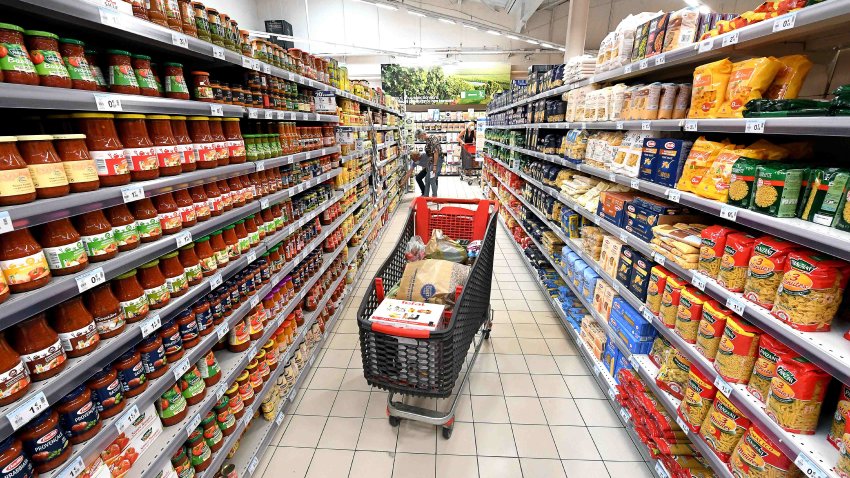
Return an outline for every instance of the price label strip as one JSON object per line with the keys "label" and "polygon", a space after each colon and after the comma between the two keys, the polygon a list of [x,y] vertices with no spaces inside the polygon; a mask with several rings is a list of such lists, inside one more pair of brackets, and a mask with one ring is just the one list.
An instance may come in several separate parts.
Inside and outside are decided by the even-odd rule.
{"label": "price label strip", "polygon": [[680,202],[680,197],[681,193],[679,190],[675,189],[667,189],[666,194],[667,199],[673,202],[678,203]]}
{"label": "price label strip", "polygon": [[105,274],[102,267],[98,267],[80,274],[75,277],[79,293],[84,292],[92,288],[105,282]]}
{"label": "price label strip", "polygon": [[43,392],[39,392],[27,398],[23,402],[10,412],[7,415],[13,430],[17,430],[30,421],[34,417],[48,408],[48,402]]}
{"label": "price label strip", "polygon": [[794,28],[796,19],[796,13],[791,13],[780,17],[777,17],[774,21],[772,29],[773,32],[777,32]]}
{"label": "price label strip", "polygon": [[157,330],[161,327],[161,317],[157,314],[153,314],[141,322],[140,327],[143,338],[147,337]]}
{"label": "price label strip", "polygon": [[732,386],[721,377],[717,376],[714,381],[715,386],[722,394],[728,398],[732,392]]}
{"label": "price label strip", "polygon": [[178,380],[189,370],[190,366],[188,358],[184,358],[176,362],[174,370],[173,368],[173,373],[175,380]]}
{"label": "price label strip", "polygon": [[745,127],[745,133],[761,134],[765,134],[765,120],[746,120]]}
{"label": "price label strip", "polygon": [[116,428],[119,434],[123,433],[126,429],[136,421],[140,415],[139,409],[135,403],[119,417],[116,421]]}
{"label": "price label strip", "polygon": [[259,460],[257,456],[254,456],[249,464],[248,469],[247,468],[248,475],[252,475],[255,471],[259,463]]}
{"label": "price label strip", "polygon": [[226,323],[225,323],[216,327],[216,333],[219,340],[226,336],[228,333],[228,328]]}
{"label": "price label strip", "polygon": [[722,204],[720,211],[720,217],[732,221],[736,221],[738,208],[736,207],[725,204]]}
{"label": "price label strip", "polygon": [[75,478],[81,475],[85,471],[86,467],[84,462],[81,456],[78,456],[71,462],[72,463],[62,470],[62,471],[58,476],[58,478]]}
{"label": "price label strip", "polygon": [[171,35],[172,37],[172,44],[179,47],[187,49],[189,48],[189,37],[180,33],[173,32]]}
{"label": "price label strip", "polygon": [[0,211],[0,234],[12,231],[13,229],[13,222],[10,215],[7,211]]}
{"label": "price label strip", "polygon": [[211,290],[213,290],[220,286],[223,282],[223,277],[222,279],[221,273],[217,273],[212,276],[211,276],[209,281],[211,288]]}
{"label": "price label strip", "polygon": [[114,95],[100,94],[93,94],[96,103],[97,111],[123,111],[121,100],[120,98]]}
{"label": "price label strip", "polygon": [[721,44],[723,48],[724,47],[730,46],[738,43],[739,37],[739,32],[736,30],[723,37]]}
{"label": "price label strip", "polygon": [[691,282],[695,287],[701,291],[704,291],[705,289],[707,278],[701,273],[695,271],[692,273]]}
{"label": "price label strip", "polygon": [[222,60],[225,60],[225,55],[224,48],[219,47],[217,46],[213,46],[212,49],[212,53],[214,58]]}
{"label": "price label strip", "polygon": [[123,187],[121,189],[122,196],[124,203],[128,203],[142,199],[146,196],[145,195],[143,187],[139,185],[133,185],[129,186]]}
{"label": "price label strip", "polygon": [[817,465],[814,462],[811,458],[802,453],[800,453],[793,462],[803,473],[806,478],[827,478],[829,475],[825,472]]}
{"label": "price label strip", "polygon": [[222,105],[218,104],[211,104],[210,107],[210,112],[211,116],[214,116],[219,117],[223,116],[223,110]]}
{"label": "price label strip", "polygon": [[182,247],[192,242],[192,235],[190,231],[182,231],[175,236],[176,242],[178,248]]}
{"label": "price label strip", "polygon": [[195,414],[191,419],[187,425],[185,430],[187,435],[187,437],[192,435],[192,434],[201,422],[201,418],[200,414]]}
{"label": "price label strip", "polygon": [[697,131],[698,129],[698,122],[695,120],[686,120],[684,123],[684,131],[693,132]]}
{"label": "price label strip", "polygon": [[746,308],[745,302],[740,298],[736,296],[731,296],[727,298],[726,307],[732,310],[737,314],[741,316],[743,315]]}

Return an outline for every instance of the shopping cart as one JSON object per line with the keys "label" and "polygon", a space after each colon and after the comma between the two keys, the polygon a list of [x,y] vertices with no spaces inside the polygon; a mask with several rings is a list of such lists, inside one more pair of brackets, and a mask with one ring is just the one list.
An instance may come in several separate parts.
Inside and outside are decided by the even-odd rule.
{"label": "shopping cart", "polygon": [[[370,385],[388,391],[387,412],[391,426],[397,426],[402,418],[420,421],[443,427],[443,436],[448,439],[452,434],[456,405],[484,340],[488,338],[492,321],[490,298],[498,203],[489,200],[419,197],[414,200],[403,232],[391,254],[380,268],[365,295],[357,314],[364,376]],[[405,250],[409,240],[416,234],[427,244],[434,229],[440,229],[448,236],[461,242],[482,240],[481,249],[469,272],[465,286],[457,288],[455,305],[449,314],[446,327],[433,331],[399,328],[370,322],[369,318],[384,298],[384,286],[391,287],[400,281],[406,265]],[[451,396],[473,341],[475,346],[448,413],[419,407],[393,400],[396,394],[418,397],[445,398]]]}
{"label": "shopping cart", "polygon": [[476,160],[476,148],[475,144],[463,144],[460,149],[461,161],[460,175],[461,181],[466,180],[470,186],[473,182],[479,180],[481,174],[482,162]]}

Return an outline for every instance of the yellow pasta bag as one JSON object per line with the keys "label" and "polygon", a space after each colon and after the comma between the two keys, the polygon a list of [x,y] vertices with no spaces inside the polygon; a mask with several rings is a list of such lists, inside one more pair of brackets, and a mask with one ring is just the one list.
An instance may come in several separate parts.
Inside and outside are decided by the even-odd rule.
{"label": "yellow pasta bag", "polygon": [[701,181],[703,176],[719,154],[726,146],[729,142],[715,142],[709,141],[701,136],[694,143],[685,162],[681,176],[675,187],[681,191],[694,192],[695,188]]}
{"label": "yellow pasta bag", "polygon": [[694,70],[693,85],[689,118],[715,118],[724,101],[733,65],[729,59],[723,59],[715,62],[699,66]]}
{"label": "yellow pasta bag", "polygon": [[770,388],[765,409],[766,414],[783,429],[791,433],[813,435],[816,430],[823,400],[832,377],[827,373],[801,356],[786,357],[781,358],[777,364],[775,374],[771,381]]}
{"label": "yellow pasta bag", "polygon": [[727,85],[725,97],[721,106],[717,112],[717,117],[741,117],[746,104],[752,99],[762,99],[762,93],[768,89],[782,66],[781,62],[773,57],[762,57],[749,59],[733,64]]}
{"label": "yellow pasta bag", "polygon": [[716,394],[711,411],[707,415],[698,433],[723,462],[728,462],[731,454],[740,439],[751,424],[750,420],[745,416],[722,394]]}
{"label": "yellow pasta bag", "polygon": [[795,54],[782,57],[777,59],[783,64],[767,91],[765,92],[764,97],[770,99],[793,99],[797,97],[804,81],[813,63],[804,55]]}
{"label": "yellow pasta bag", "polygon": [[836,409],[833,415],[833,420],[827,436],[827,441],[835,447],[840,449],[843,438],[848,416],[850,416],[850,389],[846,385],[842,384],[841,391]]}
{"label": "yellow pasta bag", "polygon": [[761,139],[748,147],[739,149],[737,145],[730,145],[720,152],[715,160],[705,173],[700,182],[694,189],[695,195],[723,202],[728,202],[732,168],[736,161],[742,157],[759,160],[781,160],[787,158],[789,154],[787,150],[768,141]]}

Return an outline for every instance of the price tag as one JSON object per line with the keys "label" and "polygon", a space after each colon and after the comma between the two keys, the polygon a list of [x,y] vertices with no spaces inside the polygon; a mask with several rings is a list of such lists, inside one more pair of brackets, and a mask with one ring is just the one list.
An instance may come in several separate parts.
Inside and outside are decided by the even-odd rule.
{"label": "price tag", "polygon": [[195,414],[186,426],[186,429],[185,429],[187,436],[191,436],[195,429],[199,426],[201,422],[201,418],[200,414]]}
{"label": "price tag", "polygon": [[628,411],[624,408],[620,408],[620,415],[624,422],[627,423],[631,420],[631,417]]}
{"label": "price tag", "polygon": [[212,49],[212,53],[214,58],[222,60],[225,60],[225,53],[224,48],[219,47],[217,46],[213,46]]}
{"label": "price tag", "polygon": [[13,430],[17,430],[30,421],[34,417],[48,408],[48,403],[46,397],[43,392],[38,392],[25,400],[11,411],[7,415]]}
{"label": "price tag", "polygon": [[226,323],[225,323],[216,327],[215,331],[219,340],[226,336],[228,333],[228,328]]}
{"label": "price tag", "polygon": [[210,107],[210,112],[211,116],[214,116],[219,117],[223,116],[223,110],[222,105],[218,104],[211,104]]}
{"label": "price tag", "polygon": [[640,367],[635,354],[629,356],[628,361],[630,365],[631,365],[633,369],[639,369]]}
{"label": "price tag", "polygon": [[258,117],[258,110],[253,108],[248,108],[248,115],[250,119],[257,119]]}
{"label": "price tag", "polygon": [[257,172],[264,171],[265,169],[265,165],[264,161],[259,161],[255,162],[255,167]]}
{"label": "price tag", "polygon": [[271,110],[264,110],[264,119],[269,120],[273,120],[275,115],[275,111]]}
{"label": "price tag", "polygon": [[249,251],[246,255],[247,262],[250,264],[256,260],[256,252],[254,251]]}
{"label": "price tag", "polygon": [[259,304],[259,297],[256,295],[255,295],[251,297],[249,301],[250,307],[251,308],[253,309],[255,307]]}
{"label": "price tag", "polygon": [[275,424],[276,426],[280,426],[284,418],[284,414],[282,410],[276,417],[275,420]]}
{"label": "price tag", "polygon": [[761,134],[765,133],[765,120],[746,120],[745,127],[745,133],[750,133]]}
{"label": "price tag", "polygon": [[253,343],[251,347],[249,348],[248,353],[248,357],[254,358],[253,357],[257,355],[259,343]]}
{"label": "price tag", "polygon": [[655,57],[655,65],[658,66],[662,65],[666,63],[666,54],[662,54]]}
{"label": "price tag", "polygon": [[121,101],[118,97],[113,95],[99,94],[95,94],[94,97],[96,105],[98,111],[123,111]]}
{"label": "price tag", "polygon": [[285,113],[281,111],[277,111],[276,114],[278,120],[284,120],[285,118]]}
{"label": "price tag", "polygon": [[177,362],[176,361],[174,368],[172,369],[175,380],[178,380],[189,370],[190,366],[188,359],[185,357]]}
{"label": "price tag", "polygon": [[684,131],[687,131],[692,132],[697,131],[697,121],[695,120],[686,120],[684,123]]}
{"label": "price tag", "polygon": [[178,248],[182,247],[192,242],[192,236],[190,231],[182,231],[176,235],[176,243]]}
{"label": "price tag", "polygon": [[712,50],[714,46],[714,38],[710,38],[705,40],[704,40],[699,43],[698,50],[699,53],[703,53]]}
{"label": "price tag", "polygon": [[615,182],[616,180],[616,174],[612,172],[608,173],[608,180],[611,182]]}
{"label": "price tag", "polygon": [[707,278],[701,273],[696,271],[692,273],[691,282],[695,287],[701,291],[704,291],[705,289]]}
{"label": "price tag", "polygon": [[647,59],[643,59],[639,61],[639,70],[642,70],[647,68],[648,66],[648,61]]}
{"label": "price tag", "polygon": [[157,314],[152,314],[152,315],[143,320],[140,325],[140,329],[143,337],[144,338],[150,335],[156,331],[161,327],[161,317]]}
{"label": "price tag", "polygon": [[678,203],[679,203],[680,199],[680,191],[676,189],[667,189],[666,194],[667,199],[673,202]]}
{"label": "price tag", "polygon": [[108,26],[120,29],[123,29],[121,15],[109,9],[103,8],[99,8],[100,20],[102,24]]}
{"label": "price tag", "polygon": [[632,64],[629,64],[624,67],[624,74],[628,74],[632,73]]}
{"label": "price tag", "polygon": [[261,208],[261,209],[265,209],[269,208],[270,205],[269,200],[268,198],[261,198],[260,202]]}
{"label": "price tag", "polygon": [[728,398],[732,391],[732,386],[721,377],[717,376],[714,381],[715,386],[722,394]]}
{"label": "price tag", "polygon": [[724,36],[721,43],[723,48],[724,47],[730,46],[738,43],[739,37],[739,33],[737,30],[733,30],[730,34]]}
{"label": "price tag", "polygon": [[630,182],[630,186],[632,189],[639,190],[640,181],[637,179],[631,179]]}
{"label": "price tag", "polygon": [[140,415],[139,409],[135,403],[130,408],[125,411],[116,421],[116,427],[119,434],[123,433],[131,424],[137,420]]}
{"label": "price tag", "polygon": [[270,65],[266,63],[262,63],[262,72],[266,74],[270,74],[271,72],[271,67]]}
{"label": "price tag", "polygon": [[288,398],[290,402],[294,402],[294,401],[296,394],[296,389],[293,387],[290,393]]}
{"label": "price tag", "polygon": [[128,203],[142,199],[145,197],[144,188],[140,185],[132,185],[121,188],[122,196],[124,203]]}
{"label": "price tag", "polygon": [[76,478],[85,471],[85,464],[83,461],[82,457],[78,456],[77,458],[72,461],[70,465],[63,469],[61,473],[58,476],[58,478]]}
{"label": "price tag", "polygon": [[242,64],[243,68],[246,68],[251,69],[253,64],[253,59],[248,57],[242,56]]}
{"label": "price tag", "polygon": [[796,13],[792,13],[779,17],[774,20],[772,31],[775,32],[781,31],[794,28],[795,24],[796,17]]}
{"label": "price tag", "polygon": [[258,465],[259,461],[257,456],[254,456],[249,464],[247,471],[248,471],[248,475],[252,475],[256,469]]}
{"label": "price tag", "polygon": [[[241,420],[241,424],[244,430],[245,429],[247,428],[252,418],[252,413],[247,413],[249,414],[244,415],[242,419]],[[249,407],[249,411],[250,409],[252,407]]]}
{"label": "price tag", "polygon": [[628,233],[625,231],[621,231],[623,230],[619,231],[619,238],[624,244],[628,244]]}
{"label": "price tag", "polygon": [[9,214],[7,211],[0,211],[0,234],[12,231],[13,229],[13,223]]}
{"label": "price tag", "polygon": [[666,469],[660,461],[656,461],[655,467],[654,467],[657,475],[661,478],[670,478],[670,476]]}
{"label": "price tag", "polygon": [[105,274],[102,267],[98,267],[82,273],[75,277],[79,293],[84,292],[92,288],[105,282]]}
{"label": "price tag", "polygon": [[616,392],[614,388],[609,388],[608,391],[609,398],[613,401],[616,401]]}
{"label": "price tag", "polygon": [[215,290],[218,287],[223,284],[223,279],[221,275],[221,273],[217,273],[210,277],[210,281],[209,281],[211,288],[211,290]]}
{"label": "price tag", "polygon": [[732,310],[737,314],[742,316],[746,308],[744,301],[740,298],[736,296],[729,296],[726,301],[726,307]]}
{"label": "price tag", "polygon": [[647,131],[651,129],[651,122],[649,121],[642,121],[641,124],[641,129],[645,131]]}
{"label": "price tag", "polygon": [[689,429],[682,419],[682,418],[677,415],[675,420],[677,425],[684,431],[690,430]]}
{"label": "price tag", "polygon": [[255,59],[253,61],[252,59],[251,67],[253,70],[260,71],[261,67],[261,63],[259,60]]}
{"label": "price tag", "polygon": [[736,221],[738,208],[736,207],[725,204],[721,206],[720,213],[720,217],[732,221]]}
{"label": "price tag", "polygon": [[172,40],[172,44],[179,47],[187,49],[189,48],[189,37],[181,33],[172,32],[171,36]]}
{"label": "price tag", "polygon": [[820,467],[815,464],[811,458],[802,453],[800,453],[794,461],[794,463],[803,473],[806,478],[826,478],[829,476]]}
{"label": "price tag", "polygon": [[624,122],[622,121],[617,121],[616,124],[616,129],[619,130],[623,130],[624,128]]}
{"label": "price tag", "polygon": [[656,263],[662,266],[664,266],[666,262],[666,257],[661,254],[657,252],[653,253],[653,258]]}

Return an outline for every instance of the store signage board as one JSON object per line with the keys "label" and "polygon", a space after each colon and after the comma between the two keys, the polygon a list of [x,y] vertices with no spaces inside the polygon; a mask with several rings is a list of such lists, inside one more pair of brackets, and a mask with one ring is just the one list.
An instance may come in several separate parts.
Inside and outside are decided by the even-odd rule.
{"label": "store signage board", "polygon": [[315,109],[316,113],[335,114],[337,108],[335,92],[328,90],[317,90],[315,93]]}

